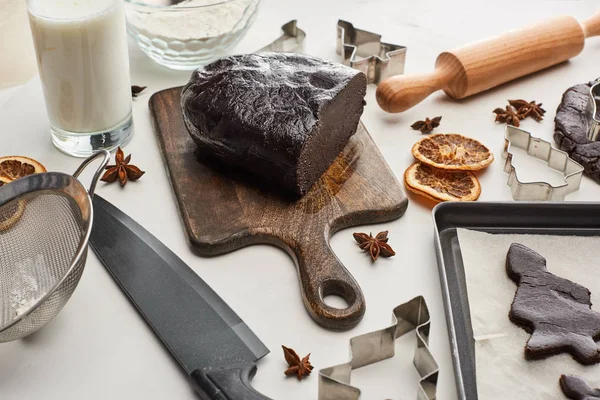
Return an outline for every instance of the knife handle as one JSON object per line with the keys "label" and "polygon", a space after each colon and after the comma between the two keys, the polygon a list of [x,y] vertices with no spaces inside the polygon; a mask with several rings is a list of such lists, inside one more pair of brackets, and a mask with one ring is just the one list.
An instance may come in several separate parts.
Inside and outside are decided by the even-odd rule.
{"label": "knife handle", "polygon": [[194,388],[203,400],[272,400],[253,389],[250,382],[256,373],[258,367],[253,363],[242,363],[228,366],[213,368],[198,369],[192,372],[191,378]]}

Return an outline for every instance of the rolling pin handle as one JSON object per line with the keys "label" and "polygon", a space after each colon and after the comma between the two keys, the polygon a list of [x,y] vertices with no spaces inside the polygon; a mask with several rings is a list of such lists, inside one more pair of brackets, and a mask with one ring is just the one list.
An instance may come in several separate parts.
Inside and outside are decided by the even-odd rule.
{"label": "rolling pin handle", "polygon": [[596,36],[600,36],[600,13],[597,13],[592,17],[584,21],[582,24],[583,29],[585,33],[585,37],[588,38]]}
{"label": "rolling pin handle", "polygon": [[396,113],[405,111],[424,100],[431,94],[446,87],[450,82],[452,78],[452,74],[446,69],[436,69],[433,73],[412,76],[408,75],[393,76],[381,82],[377,88],[376,94],[376,98],[379,105],[384,111],[391,113]]}

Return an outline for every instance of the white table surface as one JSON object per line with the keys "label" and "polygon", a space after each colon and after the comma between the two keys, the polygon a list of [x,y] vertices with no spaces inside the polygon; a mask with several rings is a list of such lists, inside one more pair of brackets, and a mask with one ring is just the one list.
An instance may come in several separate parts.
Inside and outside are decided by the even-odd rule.
{"label": "white table surface", "polygon": [[[340,231],[331,240],[334,251],[362,286],[368,309],[362,322],[349,332],[337,333],[322,329],[311,320],[302,304],[294,264],[284,252],[271,246],[254,246],[215,258],[198,258],[189,250],[151,125],[147,103],[152,92],[186,83],[190,72],[174,72],[153,63],[132,42],[130,48],[132,83],[149,87],[134,103],[135,135],[125,151],[133,154],[132,162],[146,171],[144,178],[121,189],[118,184],[99,186],[97,192],[118,206],[170,247],[227,301],[272,351],[260,364],[253,386],[271,398],[295,400],[317,399],[318,369],[347,361],[350,337],[388,326],[393,308],[417,295],[425,296],[432,315],[431,348],[440,365],[438,399],[456,399],[453,368],[432,237],[431,204],[411,195],[407,214],[395,222]],[[90,251],[85,273],[70,302],[48,326],[24,340],[0,345],[0,395],[2,399],[197,399],[181,370]],[[257,20],[235,51],[242,52],[258,49],[279,35],[279,26],[295,17],[308,34],[304,51],[335,60],[335,29],[337,18],[349,19],[355,26],[381,33],[386,41],[408,46],[406,73],[430,72],[438,52],[551,16],[569,13],[581,20],[599,9],[596,0],[513,1],[356,0],[316,1],[265,0]],[[374,87],[369,87],[363,121],[399,179],[413,160],[409,149],[421,135],[408,127],[417,119],[443,115],[440,132],[457,132],[479,139],[494,151],[497,161],[479,176],[483,189],[480,200],[511,200],[501,157],[504,126],[494,124],[492,110],[505,104],[510,97],[541,101],[549,112],[542,124],[530,119],[523,122],[523,127],[548,140],[552,138],[554,113],[564,90],[575,83],[586,82],[600,75],[600,39],[589,40],[583,53],[572,61],[464,101],[452,101],[440,92],[403,114],[389,115],[380,110],[375,102]],[[51,170],[72,172],[80,161],[57,152],[51,144],[39,82],[35,79],[12,94],[0,110],[0,154],[23,154],[40,160]],[[353,383],[363,389],[363,399],[414,399],[419,375],[411,365],[414,335],[399,340],[397,357],[353,372]],[[399,255],[373,263],[360,252],[352,238],[352,231],[375,231],[390,230],[390,243]],[[315,370],[311,377],[301,382],[285,378],[281,344],[297,349],[303,355],[310,351]],[[569,196],[568,201],[600,199],[600,186],[586,177],[579,191]]]}

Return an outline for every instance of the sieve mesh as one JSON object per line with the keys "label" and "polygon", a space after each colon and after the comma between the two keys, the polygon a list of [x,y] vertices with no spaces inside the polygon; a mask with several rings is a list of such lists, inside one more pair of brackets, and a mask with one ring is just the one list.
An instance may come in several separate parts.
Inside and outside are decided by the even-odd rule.
{"label": "sieve mesh", "polygon": [[[18,197],[0,207],[0,327],[4,327],[22,318],[9,328],[0,331],[0,342],[14,340],[38,329],[54,317],[71,296],[81,276],[85,262],[85,255],[78,260],[69,274],[81,242],[85,239],[84,221],[78,204],[70,197],[59,191],[44,190],[31,193]],[[31,312],[32,307],[50,293],[52,294]]]}
{"label": "sieve mesh", "polygon": [[[86,159],[72,175],[52,172],[29,175],[0,187],[0,343],[21,338],[37,330],[54,318],[70,298],[80,279],[86,261],[88,241],[92,222],[91,197],[98,181],[110,158],[108,150],[100,150]],[[87,192],[77,179],[86,167],[94,160],[100,158],[101,162],[93,177]]]}

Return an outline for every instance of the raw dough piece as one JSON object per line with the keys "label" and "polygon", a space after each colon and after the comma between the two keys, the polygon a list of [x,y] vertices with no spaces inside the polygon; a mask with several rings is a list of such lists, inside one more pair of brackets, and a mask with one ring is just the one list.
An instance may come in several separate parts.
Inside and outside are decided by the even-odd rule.
{"label": "raw dough piece", "polygon": [[510,320],[532,334],[525,347],[526,358],[541,358],[567,351],[579,362],[586,365],[600,362],[600,351],[594,340],[600,338],[600,314],[591,309],[590,291],[584,287],[568,280],[554,275],[546,270],[546,260],[536,252],[524,245],[513,243],[508,252],[506,263],[506,269],[509,276],[518,286],[509,314]]}
{"label": "raw dough piece", "polygon": [[593,389],[587,382],[580,378],[576,376],[570,375],[562,375],[560,378],[560,385],[564,393],[569,399],[576,400],[600,400],[600,389]]}
{"label": "raw dough piece", "polygon": [[600,141],[590,141],[587,137],[591,122],[587,113],[587,108],[591,83],[577,85],[570,88],[564,93],[555,118],[555,128],[554,139],[560,149],[567,152],[571,158],[582,165],[586,174],[600,184]]}
{"label": "raw dough piece", "polygon": [[597,264],[600,259],[600,236],[572,236],[509,234],[492,234],[458,228],[457,232],[463,260],[475,346],[476,377],[479,400],[567,400],[559,385],[559,378],[562,374],[579,376],[595,388],[600,388],[600,363],[589,366],[580,364],[567,352],[544,359],[530,361],[524,355],[524,346],[531,335],[507,318],[517,287],[506,272],[507,253],[512,243],[520,243],[543,255],[547,262],[547,269],[554,274],[575,282],[583,283],[592,293],[592,309],[600,313],[600,269]]}

